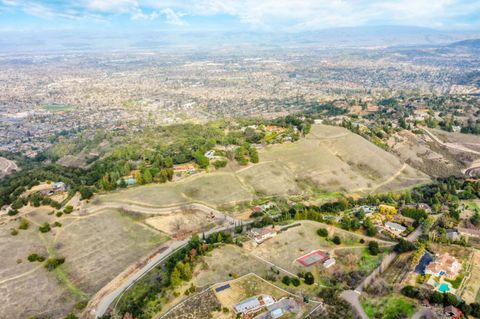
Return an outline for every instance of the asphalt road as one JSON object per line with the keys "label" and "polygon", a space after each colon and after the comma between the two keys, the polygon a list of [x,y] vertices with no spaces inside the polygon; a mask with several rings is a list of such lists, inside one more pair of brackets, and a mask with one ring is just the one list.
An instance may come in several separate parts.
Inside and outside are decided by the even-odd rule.
{"label": "asphalt road", "polygon": [[[123,294],[127,290],[153,268],[162,262],[179,249],[183,248],[188,243],[187,239],[182,241],[172,241],[168,242],[169,245],[167,249],[158,254],[148,261],[148,263],[131,275],[118,287],[113,291],[104,296],[95,308],[89,311],[84,318],[97,318],[105,313],[116,298]],[[213,229],[205,233],[206,236],[222,231],[231,229],[235,227],[235,222],[240,222],[233,218],[225,215],[218,211],[203,205],[197,204],[192,204],[195,208],[214,213],[219,218],[224,218],[228,221],[228,225],[220,228]],[[243,222],[243,226],[248,224],[251,222]]]}

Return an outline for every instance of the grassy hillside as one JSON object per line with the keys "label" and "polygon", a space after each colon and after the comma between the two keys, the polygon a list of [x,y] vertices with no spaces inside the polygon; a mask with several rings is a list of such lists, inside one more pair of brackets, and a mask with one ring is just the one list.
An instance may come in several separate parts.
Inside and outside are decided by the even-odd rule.
{"label": "grassy hillside", "polygon": [[267,146],[259,151],[261,161],[257,164],[251,164],[245,167],[231,166],[215,172],[196,175],[176,183],[158,184],[136,187],[107,194],[101,197],[104,202],[113,201],[127,202],[155,206],[171,206],[191,202],[199,202],[214,206],[251,200],[257,196],[270,195],[284,196],[295,195],[313,195],[313,192],[325,192],[340,191],[348,193],[357,193],[382,192],[409,187],[429,180],[428,176],[403,163],[395,156],[383,150],[357,135],[343,128],[323,125],[314,125],[310,134],[305,138],[293,143],[278,144]]}

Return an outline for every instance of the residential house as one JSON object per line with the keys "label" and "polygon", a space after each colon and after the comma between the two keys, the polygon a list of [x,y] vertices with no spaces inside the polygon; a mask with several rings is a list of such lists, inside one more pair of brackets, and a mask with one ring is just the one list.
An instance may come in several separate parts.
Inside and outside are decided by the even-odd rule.
{"label": "residential house", "polygon": [[454,229],[447,229],[446,231],[446,235],[449,240],[456,241],[460,239],[460,234]]}
{"label": "residential house", "polygon": [[461,310],[453,306],[449,306],[444,308],[444,315],[448,318],[459,319],[463,317],[463,314]]}
{"label": "residential house", "polygon": [[444,276],[450,279],[455,279],[458,275],[461,270],[462,266],[460,262],[453,256],[452,256],[447,252],[440,255],[432,262],[426,267],[425,272],[426,274],[430,274],[434,276]]}
{"label": "residential house", "polygon": [[274,227],[270,226],[266,226],[268,227],[260,228],[253,228],[250,232],[251,235],[254,240],[257,244],[260,244],[266,240],[274,237],[277,235],[277,231]]}
{"label": "residential house", "polygon": [[215,150],[211,150],[207,151],[204,155],[206,157],[210,160],[213,159],[220,158],[217,156],[215,156]]}
{"label": "residential house", "polygon": [[195,173],[196,169],[194,165],[190,163],[186,163],[188,164],[184,164],[174,165],[173,168],[174,172],[177,173],[184,173],[182,172],[191,173]]}
{"label": "residential house", "polygon": [[360,212],[358,211],[363,210],[365,217],[369,217],[377,210],[375,209],[377,208],[366,205],[363,205],[356,208],[356,212]]}
{"label": "residential house", "polygon": [[394,222],[389,222],[389,221],[385,223],[385,227],[390,231],[396,234],[400,234],[406,231],[406,227],[403,226],[399,224]]}
{"label": "residential house", "polygon": [[267,307],[274,304],[275,302],[274,298],[268,295],[259,295],[261,296],[257,296],[249,298],[245,300],[234,306],[234,309],[236,313],[246,313],[258,310],[259,309],[265,307]]}

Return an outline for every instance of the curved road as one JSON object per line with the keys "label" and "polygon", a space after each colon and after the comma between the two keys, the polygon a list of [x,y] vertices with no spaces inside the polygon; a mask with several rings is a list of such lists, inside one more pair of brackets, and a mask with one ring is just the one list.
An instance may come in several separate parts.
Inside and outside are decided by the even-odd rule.
{"label": "curved road", "polygon": [[435,135],[426,128],[424,127],[420,127],[422,130],[426,132],[428,136],[429,136],[435,141],[439,144],[445,147],[473,154],[478,155],[480,155],[480,152],[476,151],[464,146],[454,143],[446,143],[442,141]]}
{"label": "curved road", "polygon": [[[82,319],[98,318],[100,316],[104,315],[114,300],[121,295],[153,268],[162,262],[176,251],[184,247],[188,243],[188,239],[180,241],[174,240],[167,242],[168,246],[153,256],[149,258],[147,262],[141,268],[136,270],[125,279],[120,278],[121,283],[114,289],[109,291],[108,286],[112,284],[122,276],[121,274],[115,278],[105,287],[107,291],[100,290],[91,300],[85,311]],[[217,210],[204,205],[195,203],[179,206],[162,208],[148,207],[133,204],[115,203],[105,203],[98,206],[87,207],[84,211],[90,214],[97,212],[104,209],[113,208],[127,209],[141,213],[166,214],[171,213],[176,210],[188,208],[193,209],[197,209],[207,213],[213,213],[216,218],[223,218],[228,221],[227,226],[216,228],[205,232],[205,236],[222,231],[233,229],[239,221],[231,217],[224,214]],[[248,225],[250,222],[241,221],[243,225]]]}

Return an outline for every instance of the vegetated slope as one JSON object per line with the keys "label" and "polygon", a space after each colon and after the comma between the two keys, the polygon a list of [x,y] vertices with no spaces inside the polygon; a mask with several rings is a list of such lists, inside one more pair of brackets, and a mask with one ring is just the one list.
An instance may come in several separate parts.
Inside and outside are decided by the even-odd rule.
{"label": "vegetated slope", "polygon": [[403,163],[395,156],[383,150],[357,135],[343,128],[323,125],[314,125],[310,134],[294,143],[278,144],[267,146],[259,151],[261,161],[257,164],[233,169],[226,168],[220,171],[190,177],[179,182],[136,187],[108,194],[101,197],[104,203],[110,201],[155,206],[171,206],[180,205],[190,202],[198,202],[217,207],[222,205],[251,200],[256,196],[269,195],[287,196],[307,193],[311,190],[330,192],[334,191],[353,192],[379,192],[403,188],[429,180],[428,176]]}
{"label": "vegetated slope", "polygon": [[321,125],[314,125],[310,135],[296,143],[272,146],[261,152],[260,156],[264,161],[279,162],[284,164],[295,177],[297,181],[306,180],[320,188],[326,191],[343,191],[347,192],[362,191],[385,191],[395,188],[403,188],[427,180],[427,176],[404,164],[395,156],[381,149],[359,136],[343,128]]}
{"label": "vegetated slope", "polygon": [[412,166],[433,177],[445,177],[454,175],[459,176],[463,176],[465,170],[473,166],[477,168],[480,157],[477,153],[480,153],[480,136],[470,134],[452,133],[437,129],[429,129],[430,133],[435,135],[440,142],[436,141],[426,134],[414,134],[406,130],[397,133],[390,139],[388,143],[391,148],[393,153],[397,154],[400,158]]}

